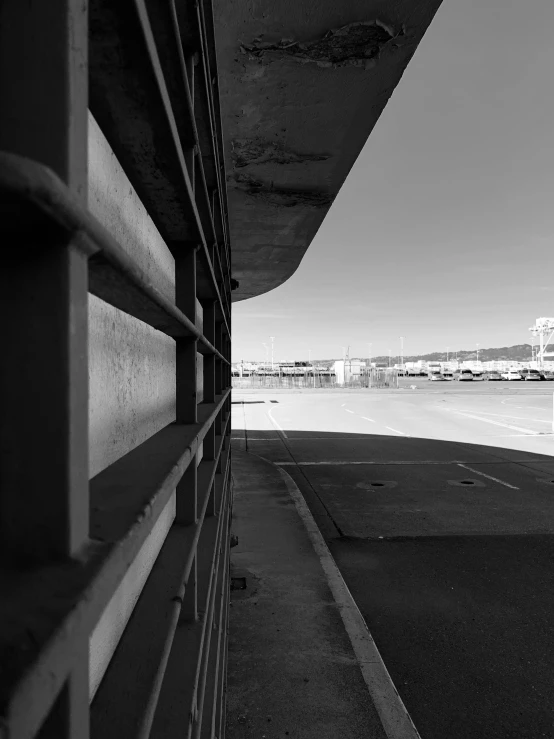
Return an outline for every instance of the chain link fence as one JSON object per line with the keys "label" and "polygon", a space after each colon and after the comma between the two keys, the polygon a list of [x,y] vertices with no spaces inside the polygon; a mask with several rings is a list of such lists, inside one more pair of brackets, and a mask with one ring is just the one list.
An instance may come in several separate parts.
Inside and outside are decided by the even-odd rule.
{"label": "chain link fence", "polygon": [[290,389],[359,388],[398,388],[398,373],[396,369],[390,368],[375,368],[368,372],[367,370],[360,374],[352,374],[341,383],[333,373],[303,372],[288,373],[277,370],[273,373],[253,373],[246,375],[232,377],[232,387],[239,389],[253,389],[276,388]]}

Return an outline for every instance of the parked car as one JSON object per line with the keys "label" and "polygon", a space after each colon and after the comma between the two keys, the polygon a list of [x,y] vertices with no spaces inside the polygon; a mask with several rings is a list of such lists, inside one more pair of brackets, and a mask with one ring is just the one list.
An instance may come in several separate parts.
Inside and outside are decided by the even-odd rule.
{"label": "parked car", "polygon": [[453,373],[448,371],[444,371],[442,374],[444,380],[451,381],[455,378],[454,377]]}
{"label": "parked car", "polygon": [[527,368],[519,370],[522,380],[539,381],[543,379],[540,372],[536,369],[525,369]]}
{"label": "parked car", "polygon": [[458,381],[473,381],[473,372],[468,369],[459,369],[461,370],[456,370],[454,374],[454,378]]}
{"label": "parked car", "polygon": [[483,381],[485,378],[485,373],[481,370],[474,370],[472,371],[473,377],[473,379],[479,381]]}
{"label": "parked car", "polygon": [[517,370],[508,370],[502,373],[502,378],[506,380],[514,381],[518,380],[521,381],[522,377],[519,371]]}
{"label": "parked car", "polygon": [[487,381],[498,381],[502,380],[502,376],[499,372],[495,371],[490,371],[486,373],[484,379]]}
{"label": "parked car", "polygon": [[433,381],[445,381],[446,379],[441,372],[433,372],[428,374],[428,380]]}
{"label": "parked car", "polygon": [[543,371],[542,372],[542,373],[544,380],[553,381],[554,381],[554,371],[547,370]]}

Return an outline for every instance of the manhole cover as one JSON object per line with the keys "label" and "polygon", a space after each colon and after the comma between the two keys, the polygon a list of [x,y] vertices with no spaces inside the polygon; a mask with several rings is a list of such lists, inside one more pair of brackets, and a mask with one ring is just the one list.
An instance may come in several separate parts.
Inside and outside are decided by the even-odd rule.
{"label": "manhole cover", "polygon": [[469,478],[466,478],[461,480],[448,480],[448,484],[453,486],[464,487],[485,487],[485,485],[482,481]]}
{"label": "manhole cover", "polygon": [[356,487],[362,489],[367,490],[379,488],[392,488],[397,486],[397,481],[383,480],[377,480],[375,481],[365,481],[357,483]]}

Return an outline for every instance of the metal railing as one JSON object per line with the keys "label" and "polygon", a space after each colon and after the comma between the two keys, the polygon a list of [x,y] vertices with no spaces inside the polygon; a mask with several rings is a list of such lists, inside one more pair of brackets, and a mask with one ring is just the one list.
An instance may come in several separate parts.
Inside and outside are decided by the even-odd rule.
{"label": "metal railing", "polygon": [[256,389],[289,388],[305,389],[363,388],[398,388],[398,373],[396,369],[378,368],[358,375],[353,375],[342,381],[335,374],[306,372],[293,374],[277,371],[273,374],[260,374],[254,373],[247,375],[240,376],[232,375],[232,388]]}
{"label": "metal railing", "polygon": [[[11,739],[112,737],[223,737],[229,583],[230,471],[230,249],[211,12],[208,0],[176,2],[90,0],[89,7],[80,0],[23,3],[5,0],[0,41],[6,63],[0,71],[0,95],[5,103],[0,114],[0,230],[5,248],[0,279],[4,358],[1,371],[0,586],[0,736]],[[173,338],[176,345],[176,422],[162,429],[88,481],[88,427],[87,292]],[[87,116],[89,107],[174,257],[176,269],[175,302],[161,293],[113,236],[87,210]],[[170,526],[91,705],[89,679],[89,647],[92,633],[168,509],[175,512]],[[203,307],[203,327],[196,323],[197,299]],[[199,355],[204,355],[198,380]]]}

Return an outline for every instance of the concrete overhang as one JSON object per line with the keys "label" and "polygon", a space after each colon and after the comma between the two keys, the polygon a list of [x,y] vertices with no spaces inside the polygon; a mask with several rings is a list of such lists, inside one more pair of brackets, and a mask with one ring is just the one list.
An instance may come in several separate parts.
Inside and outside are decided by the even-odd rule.
{"label": "concrete overhang", "polygon": [[295,272],[439,6],[439,0],[213,0],[218,59],[223,132],[225,141],[230,229],[233,252],[233,275],[240,283],[233,300],[242,300],[268,292],[288,279]]}

